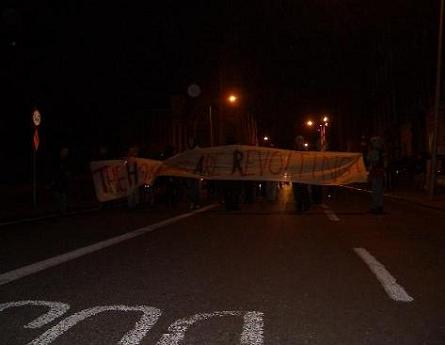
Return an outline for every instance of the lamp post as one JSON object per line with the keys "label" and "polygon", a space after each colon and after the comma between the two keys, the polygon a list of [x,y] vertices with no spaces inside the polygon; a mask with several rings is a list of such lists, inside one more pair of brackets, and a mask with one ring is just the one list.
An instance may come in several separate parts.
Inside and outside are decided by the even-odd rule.
{"label": "lamp post", "polygon": [[33,142],[32,141],[33,153],[33,175],[32,182],[33,188],[32,186],[33,194],[33,206],[36,207],[37,205],[37,153],[39,145],[40,139],[39,140],[38,127],[40,126],[41,122],[41,115],[38,109],[36,108],[35,108],[32,113],[32,119],[34,127]]}
{"label": "lamp post", "polygon": [[[212,100],[208,106],[209,135],[209,143],[211,147],[214,146],[214,103],[221,103],[221,100],[214,100],[212,103]],[[188,95],[193,98],[197,98],[201,93],[200,87],[196,84],[191,84],[187,90]],[[225,100],[229,105],[235,106],[238,102],[239,96],[233,93],[230,93]],[[196,127],[197,118],[195,121],[195,125]],[[196,133],[196,128],[195,131]]]}
{"label": "lamp post", "polygon": [[214,145],[213,128],[213,124],[212,109],[212,105],[209,105],[209,124],[210,142],[210,146],[213,147]]}
{"label": "lamp post", "polygon": [[430,199],[433,199],[435,192],[436,179],[437,169],[437,158],[438,144],[439,118],[440,99],[441,85],[441,75],[442,53],[443,20],[444,4],[444,0],[441,0],[440,5],[439,21],[438,38],[437,64],[436,71],[435,101],[434,102],[434,119],[433,130],[432,145],[431,168],[431,177],[429,189],[429,195]]}
{"label": "lamp post", "polygon": [[320,132],[320,150],[322,151],[326,151],[327,147],[327,128],[329,124],[329,120],[328,116],[324,115],[321,119],[321,123],[315,122],[311,120],[306,121],[306,125],[311,128],[315,126],[319,127],[318,131]]}

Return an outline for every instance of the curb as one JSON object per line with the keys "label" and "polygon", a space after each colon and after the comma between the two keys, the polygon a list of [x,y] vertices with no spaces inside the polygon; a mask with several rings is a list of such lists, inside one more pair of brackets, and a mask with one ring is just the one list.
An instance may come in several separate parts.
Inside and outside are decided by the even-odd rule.
{"label": "curb", "polygon": [[[384,193],[384,197],[387,198],[391,199],[408,203],[415,204],[422,207],[432,209],[438,211],[445,212],[445,208],[432,205],[425,203],[420,200],[417,200],[395,195]],[[368,193],[372,193],[371,192],[370,190],[354,187],[342,185],[338,185],[341,187],[352,190]]]}
{"label": "curb", "polygon": [[77,211],[73,212],[69,212],[64,214],[52,213],[34,217],[5,221],[0,221],[0,227],[25,223],[35,222],[37,221],[50,219],[69,216],[73,216],[88,213],[94,212],[103,209],[102,207],[96,207],[94,208],[90,208]]}

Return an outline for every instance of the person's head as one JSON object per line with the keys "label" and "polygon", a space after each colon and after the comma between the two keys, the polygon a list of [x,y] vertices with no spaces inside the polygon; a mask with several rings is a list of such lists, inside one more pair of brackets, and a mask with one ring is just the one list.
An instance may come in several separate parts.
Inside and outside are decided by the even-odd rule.
{"label": "person's head", "polygon": [[295,141],[294,143],[296,148],[298,149],[302,149],[306,148],[304,146],[304,137],[300,135],[299,135],[295,137]]}
{"label": "person's head", "polygon": [[139,153],[139,150],[138,146],[134,145],[136,146],[131,146],[128,151],[128,156],[131,157],[137,157]]}
{"label": "person's head", "polygon": [[384,145],[383,139],[377,136],[375,136],[370,139],[370,144],[372,149],[376,149],[379,150],[383,149]]}
{"label": "person's head", "polygon": [[67,158],[69,154],[69,150],[68,147],[64,146],[62,147],[61,148],[59,154],[61,159],[63,159]]}

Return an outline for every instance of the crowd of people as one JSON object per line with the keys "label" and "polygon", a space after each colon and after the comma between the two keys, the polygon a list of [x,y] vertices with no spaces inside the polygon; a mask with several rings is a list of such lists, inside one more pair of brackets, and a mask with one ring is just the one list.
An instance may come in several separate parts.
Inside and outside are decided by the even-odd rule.
{"label": "crowd of people", "polygon": [[[183,178],[163,176],[158,178],[152,186],[145,185],[133,188],[129,191],[127,203],[129,208],[134,208],[164,204],[169,207],[175,207],[182,202],[188,202],[190,209],[196,209],[201,206],[203,197],[221,201],[227,211],[238,210],[242,203],[251,204],[260,198],[272,202],[277,200],[277,195],[283,184],[282,182],[266,181],[261,182],[249,181],[207,181],[191,178]],[[385,151],[384,141],[379,137],[372,137],[363,153],[363,157],[369,173],[369,185],[371,192],[370,213],[379,214],[384,213],[383,202],[383,196],[385,188],[392,188],[396,182],[394,166]],[[68,147],[61,147],[49,188],[53,191],[54,197],[58,210],[62,213],[66,213],[70,207],[70,195],[72,191],[73,171],[73,166]],[[308,211],[312,205],[322,203],[322,186],[293,182],[292,186],[296,213],[302,213]],[[425,183],[425,157],[418,157],[415,163],[416,175],[421,177],[416,183],[420,185]],[[296,136],[293,149],[299,151],[307,150],[303,136]],[[131,147],[124,158],[129,161],[139,155],[137,147]],[[105,158],[106,150],[100,150],[101,155]]]}

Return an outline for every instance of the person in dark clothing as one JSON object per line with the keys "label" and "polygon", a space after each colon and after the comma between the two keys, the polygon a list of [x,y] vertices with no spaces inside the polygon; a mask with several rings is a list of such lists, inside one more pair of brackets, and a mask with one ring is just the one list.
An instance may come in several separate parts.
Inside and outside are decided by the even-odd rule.
{"label": "person in dark clothing", "polygon": [[243,185],[242,186],[242,181],[222,181],[222,185],[224,196],[224,200],[225,208],[227,211],[238,210],[240,209],[240,195]]}
{"label": "person in dark clothing", "polygon": [[199,179],[193,178],[187,178],[185,179],[187,194],[188,198],[190,202],[190,209],[194,210],[200,208],[200,183]]}
{"label": "person in dark clothing", "polygon": [[[296,209],[298,213],[304,212],[310,209],[311,205],[309,190],[307,184],[295,182],[296,183],[292,183],[294,198],[296,205]],[[305,150],[304,142],[304,138],[300,135],[295,138],[294,150],[301,151]]]}
{"label": "person in dark clothing", "polygon": [[320,205],[322,202],[323,196],[323,187],[320,185],[311,185],[311,199],[313,204],[316,205]]}
{"label": "person in dark clothing", "polygon": [[71,187],[72,173],[69,161],[69,149],[66,147],[62,147],[59,154],[59,160],[55,175],[51,186],[54,193],[58,211],[64,215],[69,209],[69,196]]}
{"label": "person in dark clothing", "polygon": [[367,157],[369,169],[369,180],[371,184],[372,198],[371,208],[370,212],[374,214],[383,214],[383,205],[384,183],[385,178],[384,163],[384,157],[383,142],[380,137],[372,137],[370,140],[370,150]]}

